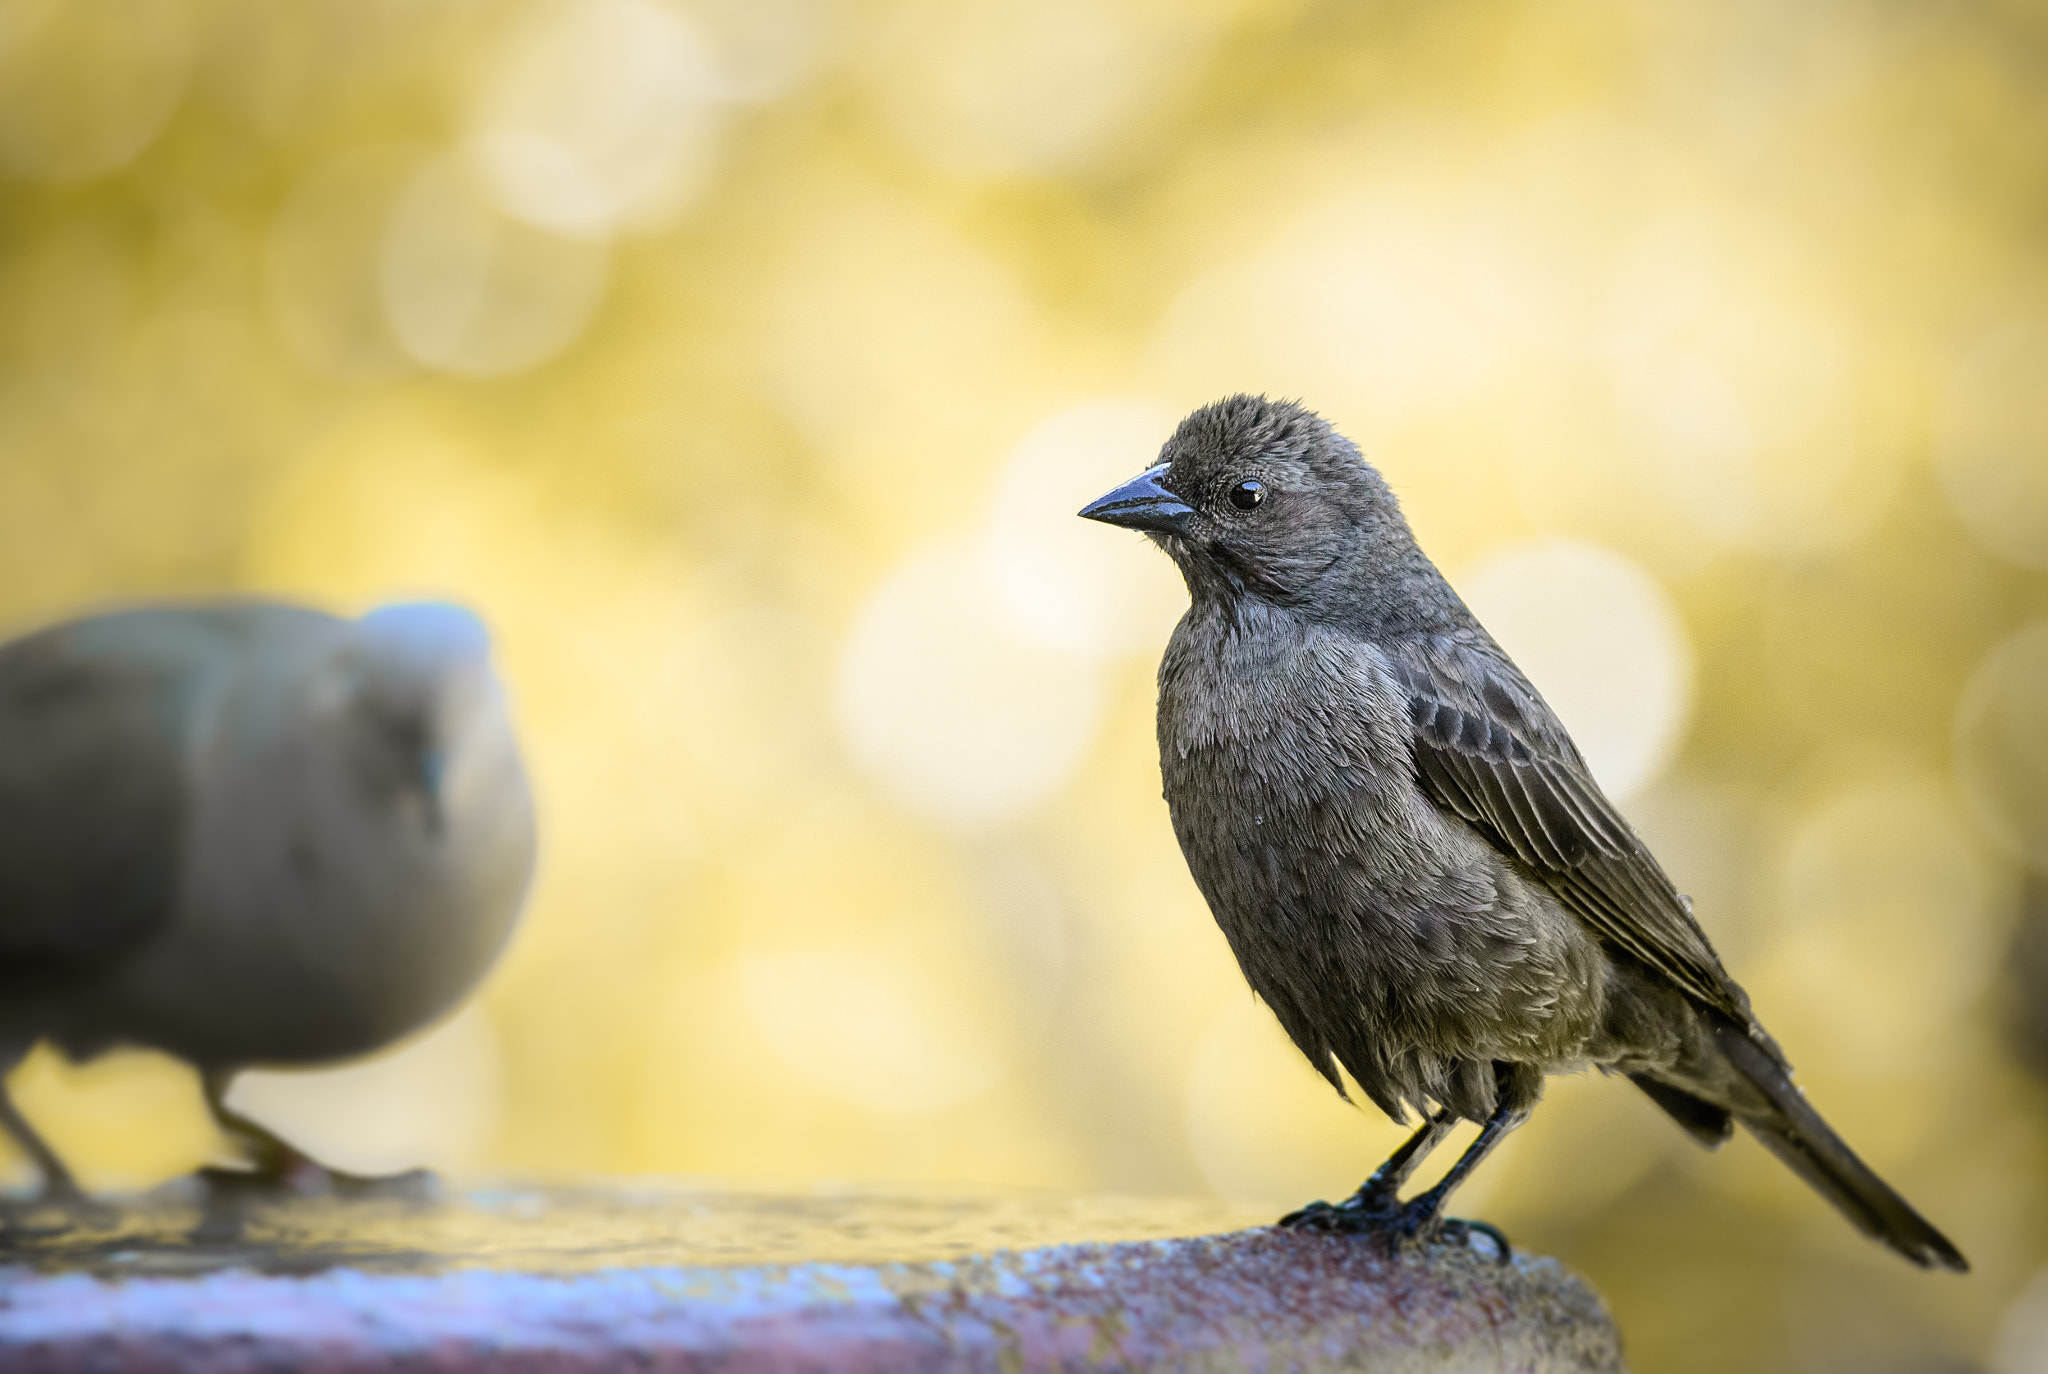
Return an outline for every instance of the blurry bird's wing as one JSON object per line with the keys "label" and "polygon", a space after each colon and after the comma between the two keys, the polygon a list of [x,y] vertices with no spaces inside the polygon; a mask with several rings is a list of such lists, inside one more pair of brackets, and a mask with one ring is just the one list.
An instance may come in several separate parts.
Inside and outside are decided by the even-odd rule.
{"label": "blurry bird's wing", "polygon": [[169,918],[174,897],[179,835],[185,804],[184,772],[175,732],[167,727],[162,683],[155,675],[75,650],[73,626],[59,626],[0,647],[0,983],[83,969],[123,953]]}
{"label": "blurry bird's wing", "polygon": [[1670,879],[1602,792],[1564,728],[1534,688],[1492,642],[1481,635],[1467,639],[1427,638],[1380,647],[1407,698],[1418,779],[1430,796],[1536,872],[1570,909],[1604,940],[1661,973],[1697,1000],[1752,1025],[1745,996],[1729,977]]}

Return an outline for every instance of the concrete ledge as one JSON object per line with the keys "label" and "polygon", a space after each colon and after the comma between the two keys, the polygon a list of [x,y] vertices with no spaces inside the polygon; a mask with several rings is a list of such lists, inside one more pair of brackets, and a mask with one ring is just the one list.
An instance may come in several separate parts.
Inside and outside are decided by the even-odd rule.
{"label": "concrete ledge", "polygon": [[[254,1374],[258,1371],[569,1374],[600,1371],[919,1371],[1132,1370],[1614,1371],[1622,1369],[1618,1337],[1593,1293],[1551,1260],[1441,1248],[1395,1258],[1376,1241],[1253,1230],[1188,1239],[1056,1244],[948,1258],[750,1264],[661,1264],[630,1243],[610,1257],[589,1217],[591,1195],[519,1194],[457,1204],[469,1234],[488,1233],[493,1216],[580,1241],[570,1265],[511,1252],[368,1248],[339,1263],[330,1244],[364,1211],[387,1236],[413,1214],[424,1237],[447,1208],[379,1211],[373,1206],[290,1204],[263,1224],[301,1235],[298,1247],[265,1240],[223,1269],[218,1217],[183,1233],[119,1226],[97,1241],[13,1232],[0,1281],[0,1369],[28,1374]],[[694,1209],[729,1219],[733,1209],[703,1195],[674,1195],[645,1209],[672,1222]],[[784,1216],[819,1209],[844,1223],[866,1203],[781,1199]],[[902,1234],[902,1250],[932,1249],[929,1235]],[[869,1229],[860,1244],[887,1251],[888,1236]],[[193,1272],[171,1276],[181,1252]]]}

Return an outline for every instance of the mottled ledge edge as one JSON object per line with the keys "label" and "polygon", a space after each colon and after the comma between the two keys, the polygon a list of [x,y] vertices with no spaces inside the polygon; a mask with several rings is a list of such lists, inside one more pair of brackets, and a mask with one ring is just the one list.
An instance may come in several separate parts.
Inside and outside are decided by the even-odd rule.
{"label": "mottled ledge edge", "polygon": [[573,1374],[589,1371],[888,1371],[1128,1370],[1621,1371],[1620,1339],[1596,1295],[1552,1259],[1519,1256],[1507,1266],[1478,1251],[1440,1247],[1392,1258],[1378,1241],[1260,1230],[1184,1240],[1050,1246],[950,1261],[870,1265],[819,1263],[743,1268],[638,1267],[557,1276],[473,1269],[426,1275],[376,1274],[346,1268],[298,1278],[230,1271],[183,1278],[0,1273],[0,1367],[14,1374],[238,1374],[287,1369],[312,1374],[456,1374],[470,1370]]}

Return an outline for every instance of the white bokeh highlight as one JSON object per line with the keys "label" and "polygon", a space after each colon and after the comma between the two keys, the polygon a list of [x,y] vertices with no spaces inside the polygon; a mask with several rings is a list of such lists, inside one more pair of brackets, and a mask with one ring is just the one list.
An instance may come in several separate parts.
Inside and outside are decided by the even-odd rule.
{"label": "white bokeh highlight", "polygon": [[1150,4],[1128,0],[1044,0],[1028,5],[1002,0],[900,0],[868,83],[892,130],[907,148],[946,173],[974,176],[1044,175],[1083,168],[1112,157],[1130,146],[1196,71],[1217,36],[1219,13],[1202,3]]}
{"label": "white bokeh highlight", "polygon": [[1150,345],[1153,366],[1163,374],[1218,395],[1243,389],[1306,397],[1326,414],[1369,416],[1380,427],[1448,411],[1475,399],[1547,314],[1542,281],[1492,219],[1451,202],[1440,192],[1417,190],[1406,194],[1342,195],[1307,208],[1246,257],[1225,264],[1193,284],[1167,310]]}
{"label": "white bokeh highlight", "polygon": [[1681,619],[1659,582],[1638,564],[1609,548],[1573,541],[1543,541],[1497,549],[1454,579],[1468,605],[1562,719],[1606,793],[1620,801],[1650,782],[1669,760],[1684,732],[1691,705],[1693,655]]}
{"label": "white bokeh highlight", "polygon": [[688,11],[716,54],[720,92],[733,103],[765,103],[790,95],[808,83],[827,65],[847,35],[841,0],[692,0]]}
{"label": "white bokeh highlight", "polygon": [[1159,647],[1186,604],[1185,586],[1170,561],[1147,538],[1076,518],[1079,506],[1151,467],[1178,418],[1165,406],[1141,400],[1109,399],[1080,405],[1057,414],[1032,431],[1013,452],[996,483],[986,546],[992,584],[1001,607],[1021,630],[1051,645],[1084,654],[1118,655]]}
{"label": "white bokeh highlight", "polygon": [[500,210],[532,226],[561,234],[601,237],[625,227],[665,222],[693,203],[707,181],[718,147],[723,86],[711,46],[687,13],[652,0],[543,0],[508,34],[471,113],[468,148]]}
{"label": "white bokeh highlight", "polygon": [[1085,756],[1099,725],[1109,660],[1160,650],[1187,601],[1183,583],[1167,558],[1139,536],[1079,519],[1079,507],[1152,465],[1176,421],[1166,407],[1137,398],[1105,398],[1073,406],[1044,420],[1018,443],[994,482],[984,522],[968,537],[942,540],[918,548],[881,581],[857,616],[841,651],[835,700],[840,733],[857,764],[905,809],[954,828],[981,829],[1012,821],[1057,793]]}
{"label": "white bokeh highlight", "polygon": [[1104,690],[1093,660],[1046,645],[1003,614],[987,556],[977,542],[947,540],[915,552],[883,581],[860,612],[845,643],[839,664],[836,703],[841,732],[856,762],[904,808],[943,824],[970,829],[994,825],[1020,815],[1056,792],[1082,758],[1094,736]]}
{"label": "white bokeh highlight", "polygon": [[428,368],[485,377],[525,371],[559,354],[581,335],[603,298],[609,275],[609,249],[601,242],[563,237],[510,218],[493,204],[458,158],[441,157],[420,168],[399,195],[387,223],[378,276],[381,299],[395,337],[408,355]]}

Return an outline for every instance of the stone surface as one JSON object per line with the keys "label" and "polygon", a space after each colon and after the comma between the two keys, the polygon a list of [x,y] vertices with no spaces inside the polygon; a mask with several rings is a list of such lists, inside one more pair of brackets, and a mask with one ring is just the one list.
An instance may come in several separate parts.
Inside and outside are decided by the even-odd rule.
{"label": "stone surface", "polygon": [[652,1188],[483,1191],[444,1201],[216,1198],[173,1190],[68,1226],[57,1215],[13,1212],[0,1236],[0,1365],[12,1374],[110,1374],[485,1370],[561,1374],[607,1371],[910,1371],[1129,1370],[1619,1371],[1618,1337],[1593,1293],[1553,1261],[1521,1255],[1502,1265],[1486,1240],[1393,1256],[1379,1240],[1241,1229],[1203,1235],[1244,1220],[1206,1205],[1041,1196],[762,1195]]}

